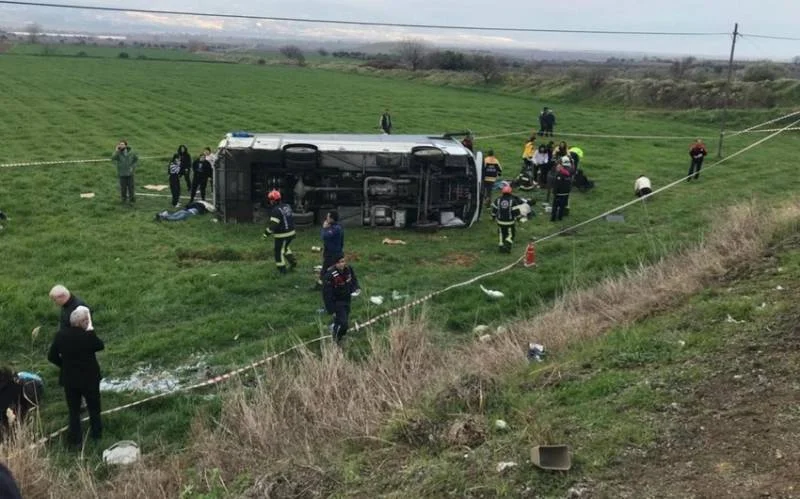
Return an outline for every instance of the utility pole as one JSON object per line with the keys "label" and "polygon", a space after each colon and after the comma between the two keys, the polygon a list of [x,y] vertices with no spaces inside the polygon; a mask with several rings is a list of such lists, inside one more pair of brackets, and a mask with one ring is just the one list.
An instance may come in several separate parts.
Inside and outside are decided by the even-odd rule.
{"label": "utility pole", "polygon": [[722,114],[721,116],[720,131],[718,153],[718,158],[722,158],[722,152],[728,106],[730,98],[730,94],[733,72],[733,65],[736,42],[739,35],[738,30],[738,22],[735,24],[732,39],[728,70],[727,81],[724,92]]}

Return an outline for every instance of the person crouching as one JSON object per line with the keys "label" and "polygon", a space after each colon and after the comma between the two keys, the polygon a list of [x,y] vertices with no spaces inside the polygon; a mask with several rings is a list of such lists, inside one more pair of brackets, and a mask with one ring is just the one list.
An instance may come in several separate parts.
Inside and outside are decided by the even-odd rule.
{"label": "person crouching", "polygon": [[104,350],[104,343],[91,328],[90,313],[87,307],[79,306],[70,314],[70,327],[58,331],[49,351],[48,360],[60,368],[59,383],[63,386],[69,413],[69,443],[73,446],[80,446],[82,442],[82,434],[80,417],[81,399],[85,399],[90,419],[90,435],[93,440],[99,440],[102,435],[100,389],[101,372],[96,356],[96,352]]}
{"label": "person crouching", "polygon": [[340,345],[349,327],[349,320],[350,306],[352,297],[360,294],[360,287],[354,269],[347,264],[344,255],[340,253],[334,257],[335,263],[324,272],[322,293],[326,311],[334,316],[333,321],[329,326],[334,341]]}
{"label": "person crouching", "polygon": [[643,175],[641,175],[635,180],[634,191],[635,195],[640,198],[647,196],[652,193],[651,183],[650,179]]}

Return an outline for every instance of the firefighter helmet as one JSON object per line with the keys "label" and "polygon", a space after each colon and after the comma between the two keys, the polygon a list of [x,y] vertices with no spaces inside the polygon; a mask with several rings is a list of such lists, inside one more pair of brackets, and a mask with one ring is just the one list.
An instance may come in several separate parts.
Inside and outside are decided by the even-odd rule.
{"label": "firefighter helmet", "polygon": [[504,185],[503,185],[501,190],[502,194],[510,194],[512,193],[512,189],[511,185],[507,184],[506,184]]}
{"label": "firefighter helmet", "polygon": [[281,200],[281,195],[279,191],[274,189],[268,193],[267,197],[269,201],[272,201],[277,202]]}

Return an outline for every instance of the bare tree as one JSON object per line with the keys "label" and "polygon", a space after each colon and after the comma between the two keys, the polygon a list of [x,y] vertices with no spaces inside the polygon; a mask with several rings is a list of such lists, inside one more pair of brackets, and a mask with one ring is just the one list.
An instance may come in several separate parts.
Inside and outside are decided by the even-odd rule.
{"label": "bare tree", "polygon": [[426,54],[426,46],[421,40],[415,39],[406,39],[400,42],[398,51],[402,61],[409,66],[412,71],[419,69],[423,62]]}
{"label": "bare tree", "polygon": [[497,57],[487,54],[485,55],[475,55],[473,59],[473,63],[476,71],[483,77],[485,85],[500,80],[502,76],[502,67],[501,62]]}
{"label": "bare tree", "polygon": [[40,34],[42,30],[40,25],[36,23],[32,23],[26,27],[26,33],[28,34],[28,38],[29,42],[33,44],[37,43]]}
{"label": "bare tree", "polygon": [[305,57],[302,51],[298,46],[294,45],[287,45],[281,47],[279,51],[282,55],[288,59],[296,62],[300,66],[305,66]]}
{"label": "bare tree", "polygon": [[689,69],[693,66],[696,61],[695,57],[686,57],[678,61],[678,60],[673,62],[670,68],[670,72],[675,80],[682,80],[686,75]]}

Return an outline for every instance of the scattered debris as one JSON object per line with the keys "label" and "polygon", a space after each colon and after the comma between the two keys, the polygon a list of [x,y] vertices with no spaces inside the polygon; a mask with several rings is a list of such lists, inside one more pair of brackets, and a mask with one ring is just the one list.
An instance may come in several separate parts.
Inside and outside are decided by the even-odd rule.
{"label": "scattered debris", "polygon": [[500,430],[504,430],[508,428],[508,426],[507,422],[501,419],[499,419],[495,421],[495,428]]}
{"label": "scattered debris", "polygon": [[402,294],[395,290],[393,290],[392,293],[392,300],[396,301],[400,300],[404,300],[409,298],[409,295],[405,294]]}
{"label": "scattered debris", "polygon": [[317,246],[312,246],[311,249],[312,252],[320,252],[322,251],[321,247]]}
{"label": "scattered debris", "polygon": [[121,441],[114,444],[109,448],[103,451],[102,455],[104,463],[111,465],[128,465],[139,461],[141,454],[138,444],[132,441]]}
{"label": "scattered debris", "polygon": [[382,240],[382,244],[391,245],[405,245],[407,244],[404,240],[385,238]]}
{"label": "scattered debris", "polygon": [[767,304],[765,302],[761,302],[763,303],[757,308],[764,309],[765,309]]}
{"label": "scattered debris", "polygon": [[82,193],[80,194],[80,198],[85,199],[90,199],[95,197],[95,193],[91,192],[87,193]]}
{"label": "scattered debris", "polygon": [[218,273],[214,273],[209,275],[211,276],[209,277],[216,277],[220,275]]}
{"label": "scattered debris", "polygon": [[383,296],[371,296],[369,300],[372,303],[376,305],[382,305],[384,301],[384,300]]}
{"label": "scattered debris", "polygon": [[501,462],[497,464],[496,469],[498,473],[502,473],[508,469],[518,466],[516,462],[512,462],[508,461],[510,462]]}
{"label": "scattered debris", "polygon": [[737,320],[733,318],[730,314],[727,314],[725,321],[725,322],[730,323],[738,324],[740,323],[744,323],[747,321],[741,320]]}
{"label": "scattered debris", "polygon": [[472,331],[476,334],[483,334],[489,331],[489,326],[485,325],[477,325]]}
{"label": "scattered debris", "polygon": [[497,327],[496,332],[497,335],[503,335],[508,333],[508,329],[506,326],[502,326],[502,325]]}
{"label": "scattered debris", "polygon": [[144,189],[156,191],[160,192],[168,188],[168,185],[164,185],[158,184],[154,185],[150,184],[144,186]]}
{"label": "scattered debris", "polygon": [[193,373],[196,377],[203,374],[207,368],[205,361],[201,359],[192,365],[180,366],[172,370],[155,371],[151,366],[138,367],[129,377],[120,379],[108,378],[103,379],[100,384],[100,390],[106,392],[121,392],[136,391],[150,394],[167,393],[181,389],[181,378],[186,379]]}
{"label": "scattered debris", "polygon": [[238,340],[240,336],[239,334],[236,334],[233,339],[235,340],[233,341],[238,341]]}
{"label": "scattered debris", "polygon": [[543,358],[545,355],[545,347],[541,344],[530,342],[528,350],[527,357],[529,361],[542,362]]}
{"label": "scattered debris", "polygon": [[479,341],[485,343],[491,340],[492,336],[488,334],[484,334],[479,337]]}
{"label": "scattered debris", "polygon": [[555,445],[546,445],[533,447],[531,450],[531,463],[542,469],[549,470],[566,471],[571,468],[571,460],[568,445],[557,444]]}
{"label": "scattered debris", "polygon": [[41,326],[38,326],[34,328],[31,333],[32,340],[36,340],[37,339],[41,329]]}
{"label": "scattered debris", "polygon": [[313,267],[313,272],[318,273],[322,270],[322,265],[317,265]]}
{"label": "scattered debris", "polygon": [[503,298],[505,296],[502,292],[494,290],[490,290],[486,288],[482,285],[479,285],[481,290],[488,296],[495,299]]}
{"label": "scattered debris", "polygon": [[14,412],[13,412],[11,408],[7,408],[5,412],[5,418],[9,425],[13,425],[16,421],[16,416]]}
{"label": "scattered debris", "polygon": [[777,285],[775,289],[779,291],[783,291],[785,288],[784,289],[781,285]]}
{"label": "scattered debris", "polygon": [[779,460],[784,458],[782,457],[784,457],[782,453],[779,449],[776,449],[775,452],[775,458]]}
{"label": "scattered debris", "polygon": [[685,347],[686,343],[686,342],[682,340],[678,340],[678,342],[677,342],[680,347]]}

